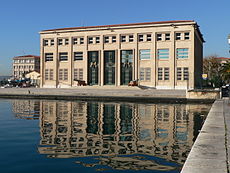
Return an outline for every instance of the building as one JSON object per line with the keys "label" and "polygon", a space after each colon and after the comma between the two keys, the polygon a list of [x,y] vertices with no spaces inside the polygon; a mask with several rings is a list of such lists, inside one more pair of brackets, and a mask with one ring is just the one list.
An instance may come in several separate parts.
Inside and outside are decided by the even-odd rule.
{"label": "building", "polygon": [[40,86],[40,73],[36,72],[37,71],[33,71],[28,73],[25,75],[25,77],[30,79],[31,83],[32,84],[36,86]]}
{"label": "building", "polygon": [[226,63],[230,62],[230,58],[224,57],[216,57],[215,59],[222,65],[224,65]]}
{"label": "building", "polygon": [[139,85],[149,86],[164,89],[181,89],[194,88],[200,85],[202,71],[203,49],[203,44],[204,40],[196,22],[191,20],[183,21],[170,21],[141,23],[112,25],[64,28],[40,31],[41,41],[41,87],[51,87],[55,88],[64,87],[73,87],[77,85],[76,80],[84,80],[89,85],[97,85],[102,86],[106,85],[119,86],[126,85],[133,80],[138,80]]}
{"label": "building", "polygon": [[30,72],[35,71],[40,72],[40,56],[30,55],[25,55],[23,56],[18,56],[13,58],[13,77],[18,79],[21,78],[25,77],[26,74]]}

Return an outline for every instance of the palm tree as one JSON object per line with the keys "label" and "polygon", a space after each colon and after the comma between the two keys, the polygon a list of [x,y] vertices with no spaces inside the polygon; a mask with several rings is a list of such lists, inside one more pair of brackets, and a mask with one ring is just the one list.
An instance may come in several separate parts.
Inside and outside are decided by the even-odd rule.
{"label": "palm tree", "polygon": [[221,72],[221,74],[222,80],[227,84],[229,84],[230,82],[230,62],[225,63],[222,67]]}

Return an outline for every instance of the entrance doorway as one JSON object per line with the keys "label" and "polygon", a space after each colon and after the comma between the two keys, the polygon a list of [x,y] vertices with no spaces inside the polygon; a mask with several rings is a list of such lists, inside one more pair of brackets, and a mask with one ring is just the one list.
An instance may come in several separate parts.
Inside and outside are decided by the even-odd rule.
{"label": "entrance doorway", "polygon": [[104,51],[104,84],[107,85],[115,85],[115,51]]}
{"label": "entrance doorway", "polygon": [[88,84],[91,85],[98,85],[98,58],[99,60],[98,55],[99,55],[98,51],[89,51],[88,54]]}

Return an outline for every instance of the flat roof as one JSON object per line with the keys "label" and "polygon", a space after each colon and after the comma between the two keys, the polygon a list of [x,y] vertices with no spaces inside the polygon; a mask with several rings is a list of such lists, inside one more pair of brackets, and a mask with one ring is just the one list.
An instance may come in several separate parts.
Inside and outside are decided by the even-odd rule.
{"label": "flat roof", "polygon": [[24,55],[22,56],[17,56],[13,58],[40,58],[40,56],[32,55]]}
{"label": "flat roof", "polygon": [[42,32],[47,31],[52,31],[67,30],[80,29],[95,28],[113,27],[123,26],[127,26],[142,25],[158,24],[162,24],[177,23],[192,22],[194,22],[194,20],[175,20],[171,21],[167,21],[151,22],[137,23],[121,24],[106,25],[92,26],[80,27],[76,27],[60,28],[54,29],[42,30]]}

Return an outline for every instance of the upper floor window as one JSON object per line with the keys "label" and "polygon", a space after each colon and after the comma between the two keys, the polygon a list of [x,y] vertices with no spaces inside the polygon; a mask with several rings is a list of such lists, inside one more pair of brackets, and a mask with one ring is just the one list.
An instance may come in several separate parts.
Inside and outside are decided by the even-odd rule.
{"label": "upper floor window", "polygon": [[58,45],[63,45],[63,39],[58,39]]}
{"label": "upper floor window", "polygon": [[98,35],[96,38],[96,43],[100,43],[100,37]]}
{"label": "upper floor window", "polygon": [[45,61],[53,61],[53,53],[45,53]]}
{"label": "upper floor window", "polygon": [[129,35],[129,42],[133,42],[134,40],[134,36],[133,35]]}
{"label": "upper floor window", "polygon": [[150,60],[150,49],[142,49],[144,50],[140,50],[140,60]]}
{"label": "upper floor window", "polygon": [[59,61],[68,61],[68,53],[66,52],[60,52],[59,55]]}
{"label": "upper floor window", "polygon": [[176,38],[174,39],[178,40],[181,40],[181,33],[176,33]]}
{"label": "upper floor window", "polygon": [[49,40],[44,40],[43,42],[43,46],[48,46]]}
{"label": "upper floor window", "polygon": [[73,38],[73,44],[78,44],[78,38]]}
{"label": "upper floor window", "polygon": [[74,52],[74,61],[79,60],[83,60],[83,52]]}
{"label": "upper floor window", "polygon": [[64,39],[65,41],[65,45],[68,45],[69,43],[69,39]]}
{"label": "upper floor window", "polygon": [[50,41],[50,45],[53,46],[54,44],[54,39],[51,39]]}
{"label": "upper floor window", "polygon": [[157,41],[161,41],[162,39],[162,34],[157,34]]}
{"label": "upper floor window", "polygon": [[88,44],[93,44],[93,37],[89,37],[88,40]]}
{"label": "upper floor window", "polygon": [[80,37],[80,44],[84,44],[84,38],[82,37]]}
{"label": "upper floor window", "polygon": [[147,41],[151,41],[152,40],[151,35],[152,34],[147,34],[147,38],[146,39]]}
{"label": "upper floor window", "polygon": [[184,35],[184,40],[189,40],[190,38],[190,33],[189,32],[185,32]]}
{"label": "upper floor window", "polygon": [[165,39],[166,41],[170,40],[170,33],[166,33],[165,35]]}
{"label": "upper floor window", "polygon": [[169,59],[169,49],[158,49],[157,52],[158,59]]}
{"label": "upper floor window", "polygon": [[144,40],[144,35],[140,34],[142,35],[138,35],[138,40],[139,42],[143,42]]}
{"label": "upper floor window", "polygon": [[180,59],[188,58],[188,48],[178,48],[176,51],[177,58]]}
{"label": "upper floor window", "polygon": [[104,43],[109,43],[109,36],[105,36],[104,39]]}
{"label": "upper floor window", "polygon": [[124,35],[125,36],[121,36],[121,42],[126,42],[126,36]]}
{"label": "upper floor window", "polygon": [[115,43],[116,41],[116,36],[112,36],[112,43]]}

